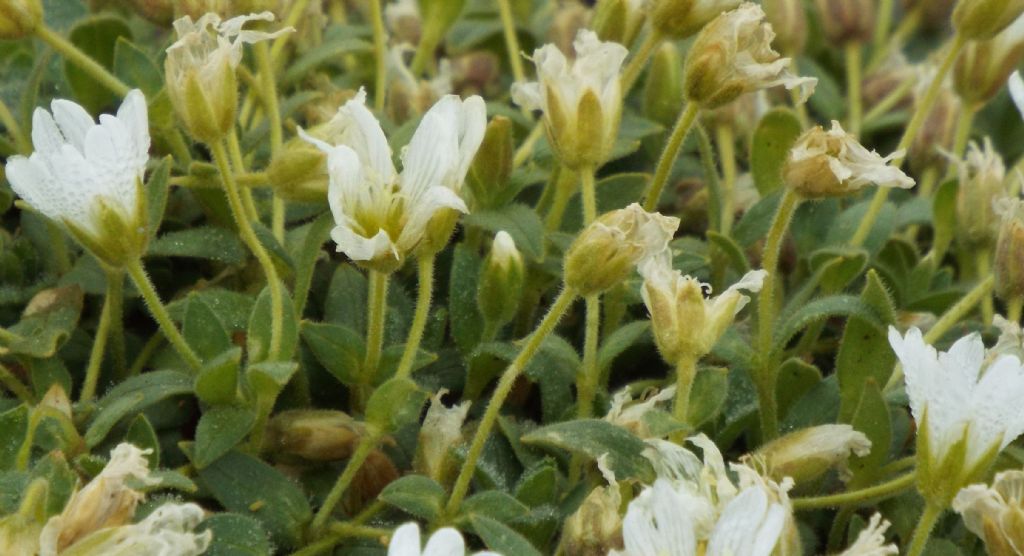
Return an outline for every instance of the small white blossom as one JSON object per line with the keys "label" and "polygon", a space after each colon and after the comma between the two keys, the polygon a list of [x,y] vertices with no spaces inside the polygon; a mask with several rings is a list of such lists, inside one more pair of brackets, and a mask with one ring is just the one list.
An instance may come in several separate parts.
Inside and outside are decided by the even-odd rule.
{"label": "small white blossom", "polygon": [[202,508],[193,503],[166,503],[155,510],[140,522],[98,531],[65,550],[60,552],[60,556],[133,556],[142,555],[165,556],[198,556],[205,553],[210,544],[213,533],[209,530],[199,533],[193,531],[202,520],[204,515]]}
{"label": "small white blossom", "polygon": [[697,540],[693,516],[701,501],[683,489],[677,489],[666,479],[657,479],[653,486],[644,489],[630,504],[623,522],[624,551],[612,550],[608,556],[697,556]]}
{"label": "small white blossom", "polygon": [[496,234],[492,243],[491,257],[494,263],[507,270],[514,265],[521,266],[523,263],[521,254],[517,248],[514,240],[510,234],[503,230],[499,230]]}
{"label": "small white blossom", "polygon": [[775,550],[781,539],[789,514],[788,508],[778,501],[772,500],[766,490],[755,486],[745,488],[725,507],[711,535],[704,556],[770,556]]}
{"label": "small white blossom", "polygon": [[445,476],[446,466],[449,451],[463,441],[462,426],[468,413],[471,403],[467,401],[447,408],[441,400],[447,390],[441,389],[432,399],[419,433],[417,449],[417,467],[427,475],[439,481]]}
{"label": "small white blossom", "polygon": [[838,556],[885,556],[898,555],[899,551],[895,544],[885,544],[885,533],[891,524],[882,518],[880,514],[876,513],[871,516],[868,524],[861,530],[853,544]]}
{"label": "small white blossom", "polygon": [[[439,529],[430,536],[425,547],[421,548],[421,542],[419,526],[414,521],[398,527],[393,534],[388,547],[388,556],[465,556],[465,544],[461,535],[456,529],[449,527]],[[486,551],[473,553],[473,556],[501,556],[496,552]]]}
{"label": "small white blossom", "polygon": [[445,208],[463,212],[469,211],[459,193],[471,162],[483,138],[486,125],[486,114],[483,100],[477,96],[462,100],[453,95],[443,97],[424,115],[414,135],[402,154],[403,170],[399,175],[392,162],[392,152],[379,123],[365,105],[365,91],[361,91],[340,109],[331,126],[338,130],[339,144],[332,145],[299,131],[300,135],[326,153],[330,179],[328,201],[336,223],[331,235],[339,251],[356,261],[389,271],[398,267],[423,238],[427,227],[435,213]]}
{"label": "small white blossom", "polygon": [[983,539],[990,554],[1005,554],[1020,553],[1024,546],[1024,470],[1011,470],[998,473],[995,477],[991,487],[984,484],[975,484],[962,489],[954,499],[952,505],[953,509],[961,515],[968,530]]}

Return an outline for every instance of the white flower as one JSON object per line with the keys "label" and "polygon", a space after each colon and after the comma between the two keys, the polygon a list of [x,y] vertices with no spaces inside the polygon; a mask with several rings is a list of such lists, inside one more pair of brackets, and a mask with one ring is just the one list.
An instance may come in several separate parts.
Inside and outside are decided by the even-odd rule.
{"label": "white flower", "polygon": [[28,157],[17,155],[8,158],[5,172],[13,190],[35,209],[49,218],[66,226],[76,238],[106,262],[116,265],[124,259],[140,256],[146,241],[144,200],[140,190],[150,145],[146,101],[141,91],[132,89],[125,98],[116,115],[101,114],[98,125],[81,106],[68,100],[54,100],[51,105],[52,114],[38,107],[33,114],[32,138],[35,151]]}
{"label": "white flower", "polygon": [[[465,544],[461,535],[456,529],[449,527],[442,528],[434,532],[427,541],[426,547],[421,549],[420,531],[417,523],[411,522],[398,527],[393,534],[388,547],[388,556],[465,556]],[[473,556],[500,556],[499,554],[489,551],[476,552]]]}
{"label": "white flower", "polygon": [[467,401],[449,408],[444,405],[440,398],[448,391],[442,388],[432,399],[419,433],[417,449],[417,467],[425,474],[442,483],[445,476],[449,451],[463,441],[462,426],[468,413],[471,403]]}
{"label": "white flower", "polygon": [[1000,315],[994,315],[993,320],[993,325],[1000,330],[1000,334],[995,345],[988,352],[989,359],[1001,355],[1013,355],[1024,361],[1024,332],[1018,323],[1007,319]]}
{"label": "white flower", "polygon": [[974,484],[963,489],[957,494],[952,503],[953,509],[961,515],[968,530],[983,539],[989,554],[1001,555],[1006,554],[1020,554],[1024,549],[1024,470],[1011,470],[997,473],[991,487],[984,484]]}
{"label": "white flower", "polygon": [[644,281],[641,294],[651,316],[652,327],[657,345],[665,360],[672,364],[677,363],[681,357],[699,358],[708,353],[749,300],[741,291],[758,292],[767,274],[764,270],[751,271],[720,295],[709,299],[705,299],[705,293],[710,293],[710,286],[682,273],[671,266],[671,258],[667,252],[647,260],[639,269]]}
{"label": "white flower", "polygon": [[620,514],[621,498],[620,487],[613,472],[607,466],[608,455],[604,454],[596,459],[597,466],[607,482],[607,486],[598,486],[591,491],[574,513],[565,520],[562,537],[562,544],[567,554],[607,554],[612,547],[621,547],[623,522]]}
{"label": "white flower", "polygon": [[957,161],[959,180],[956,209],[958,239],[971,247],[989,247],[995,242],[999,227],[999,219],[995,212],[995,201],[1009,195],[1005,184],[1005,168],[1002,158],[995,150],[990,139],[986,137],[981,146],[974,142],[969,143],[965,158]]}
{"label": "white flower", "polygon": [[492,243],[491,257],[494,263],[506,270],[515,265],[517,266],[522,265],[522,256],[517,248],[514,240],[510,234],[503,230],[499,230],[496,234]]}
{"label": "white flower", "polygon": [[300,136],[328,154],[327,162],[330,179],[328,201],[337,225],[331,233],[339,251],[356,261],[387,271],[396,269],[408,254],[423,238],[427,225],[438,211],[445,209],[467,212],[466,204],[459,196],[463,181],[485,132],[486,114],[483,100],[477,96],[462,100],[452,94],[442,98],[423,117],[409,144],[402,152],[403,170],[399,175],[392,162],[390,148],[378,121],[365,106],[365,90],[341,108],[331,125],[338,129],[339,143],[333,146],[299,130]]}
{"label": "white flower", "polygon": [[[971,334],[955,342],[948,352],[939,353],[931,346],[925,343],[919,330],[913,327],[902,338],[895,328],[889,327],[889,340],[904,369],[907,391],[913,416],[918,424],[918,459],[922,477],[918,484],[932,488],[947,487],[937,494],[950,498],[972,476],[985,468],[998,452],[1024,431],[1024,408],[1020,401],[1024,395],[1024,367],[1015,355],[1000,355],[987,365],[985,348],[978,334]],[[959,463],[955,469],[945,469],[948,458]]]}
{"label": "white flower", "polygon": [[144,494],[128,485],[129,479],[140,485],[156,485],[160,481],[149,476],[148,462],[145,457],[149,450],[141,450],[130,443],[121,443],[111,451],[110,460],[101,472],[84,487],[73,494],[60,515],[54,516],[48,520],[40,535],[41,552],[44,556],[60,552],[98,530],[122,525],[130,521],[139,502],[144,498]]}
{"label": "white flower", "polygon": [[705,556],[770,556],[780,541],[790,512],[781,502],[770,499],[768,491],[755,486],[744,489],[725,507],[710,537]]}
{"label": "white flower", "polygon": [[618,132],[622,109],[622,95],[619,72],[628,50],[616,42],[601,42],[592,30],[580,30],[574,42],[575,60],[571,63],[555,45],[549,44],[537,49],[533,56],[537,71],[539,82],[517,83],[512,86],[512,100],[528,110],[542,109],[549,137],[563,162],[573,168],[593,167],[601,164],[608,158]]}
{"label": "white flower", "polygon": [[897,167],[887,164],[894,159],[902,158],[904,151],[897,151],[885,157],[865,148],[851,135],[844,131],[838,121],[833,121],[831,130],[826,131],[819,126],[804,132],[790,151],[783,169],[783,175],[787,185],[795,189],[805,198],[812,199],[845,195],[872,184],[884,187],[910,188],[916,183]]}
{"label": "white flower", "polygon": [[774,34],[761,6],[747,2],[735,9],[721,14],[705,26],[697,36],[687,56],[684,79],[687,99],[706,109],[718,107],[734,100],[743,94],[780,85],[800,91],[801,101],[806,100],[812,93],[817,82],[815,78],[797,77],[789,71],[791,60],[780,56],[770,47]]}
{"label": "white flower", "polygon": [[[68,548],[60,552],[60,556],[132,556],[143,555],[166,556],[199,556],[207,550],[212,539],[213,532],[209,530],[197,534],[193,531],[203,518],[203,510],[194,503],[166,503],[155,510],[139,523],[101,530],[94,533]],[[40,556],[56,555],[43,551]]]}
{"label": "white flower", "polygon": [[624,551],[612,550],[608,556],[697,556],[697,539],[692,511],[696,509],[701,501],[683,489],[677,489],[666,479],[657,479],[653,486],[644,489],[630,504],[623,522]]}
{"label": "white flower", "polygon": [[870,519],[868,524],[862,529],[854,543],[838,556],[887,556],[900,554],[898,548],[893,544],[885,544],[885,533],[890,525],[888,521],[883,520],[881,514],[875,513]]}

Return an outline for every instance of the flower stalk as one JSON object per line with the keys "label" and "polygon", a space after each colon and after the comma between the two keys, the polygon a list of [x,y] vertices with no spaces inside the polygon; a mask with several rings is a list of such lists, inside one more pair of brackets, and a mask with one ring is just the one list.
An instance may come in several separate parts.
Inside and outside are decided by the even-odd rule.
{"label": "flower stalk", "polygon": [[658,160],[654,175],[643,196],[643,208],[649,211],[654,210],[657,206],[672,169],[682,147],[684,141],[700,110],[700,106],[693,102],[688,102],[680,114],[666,143],[663,151]]}
{"label": "flower stalk", "polygon": [[418,292],[414,315],[404,350],[395,375],[398,378],[406,378],[411,374],[428,319],[431,306],[435,263],[436,256],[431,255],[418,259]]}
{"label": "flower stalk", "polygon": [[202,365],[201,360],[187,343],[177,328],[159,297],[140,260],[129,263],[126,267],[128,274],[133,281],[143,298],[151,314],[157,322],[164,335],[192,371],[198,372]]}

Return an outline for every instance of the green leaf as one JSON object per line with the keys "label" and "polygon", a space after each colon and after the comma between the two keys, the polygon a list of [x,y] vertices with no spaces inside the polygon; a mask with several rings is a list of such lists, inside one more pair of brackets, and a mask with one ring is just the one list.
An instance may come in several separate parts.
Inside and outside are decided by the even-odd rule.
{"label": "green leaf", "polygon": [[[170,172],[173,159],[169,156],[165,156],[151,172],[145,187],[147,201],[146,205],[147,211],[149,236],[154,237],[158,231],[164,217],[168,197]],[[152,250],[152,241],[147,249]]]}
{"label": "green leaf", "polygon": [[141,89],[147,98],[156,95],[164,85],[163,72],[149,56],[124,36],[119,36],[115,42],[113,58],[113,73],[125,83],[132,87]]}
{"label": "green leaf", "polygon": [[221,354],[233,346],[231,339],[216,313],[203,299],[195,296],[189,296],[189,300],[183,321],[182,334],[189,346],[193,348],[202,361],[211,359]]}
{"label": "green leaf", "polygon": [[89,447],[93,447],[100,443],[117,423],[124,417],[135,414],[156,403],[175,396],[191,394],[193,381],[189,375],[175,371],[166,370],[152,372],[128,378],[113,388],[98,402],[95,415],[83,438]]}
{"label": "green leaf", "polygon": [[323,252],[323,243],[328,239],[330,231],[335,225],[331,212],[326,212],[310,223],[288,232],[287,241],[291,255],[295,263],[294,293],[297,318],[301,318],[308,296],[317,260]]}
{"label": "green leaf", "polygon": [[230,452],[198,471],[199,478],[213,497],[229,511],[253,517],[260,521],[270,534],[272,542],[285,548],[296,548],[302,545],[306,526],[313,516],[306,494],[291,480],[276,469],[254,457],[235,451]]}
{"label": "green leaf", "polygon": [[[272,324],[272,303],[269,286],[261,292],[256,301],[249,321],[247,339],[247,355],[250,362],[258,362],[266,360],[270,355]],[[282,284],[282,331],[280,351],[277,360],[285,361],[293,358],[297,347],[299,332],[293,304],[286,288]]]}
{"label": "green leaf", "polygon": [[762,196],[780,189],[783,185],[781,170],[790,150],[803,130],[803,127],[793,111],[788,108],[780,107],[771,110],[762,116],[753,134],[750,155],[750,170],[756,187]]}
{"label": "green leaf", "polygon": [[935,192],[932,205],[933,215],[931,222],[933,233],[932,244],[935,252],[941,254],[947,251],[953,239],[956,225],[956,201],[958,185],[957,180],[949,180],[942,184]]}
{"label": "green leaf", "polygon": [[361,331],[366,331],[367,297],[368,284],[364,275],[351,264],[345,263],[339,265],[330,282],[324,306],[324,321],[347,326],[350,330]]}
{"label": "green leaf", "polygon": [[[84,18],[72,28],[68,37],[71,43],[86,55],[108,70],[113,68],[115,46],[120,36],[131,40],[131,30],[121,18],[107,15]],[[70,61],[65,59],[64,67],[68,82],[73,90],[76,101],[93,114],[115,101],[115,94],[102,85],[89,74]]]}
{"label": "green leaf", "polygon": [[776,386],[776,394],[779,414],[785,415],[791,407],[809,391],[822,381],[821,371],[815,366],[797,357],[792,357],[781,364],[778,371],[778,380]]}
{"label": "green leaf", "polygon": [[268,252],[276,266],[282,273],[287,274],[294,272],[294,263],[289,253],[281,244],[274,235],[272,231],[260,222],[256,221],[251,223],[255,234],[260,242]]}
{"label": "green leaf", "polygon": [[466,499],[462,506],[462,513],[466,515],[475,514],[489,517],[504,523],[509,523],[528,514],[531,509],[505,492],[498,490],[486,490],[475,494]]}
{"label": "green leaf", "polygon": [[418,419],[422,407],[428,397],[428,393],[420,388],[411,379],[397,378],[392,378],[376,388],[368,401],[365,416],[365,421],[385,432],[391,432]]}
{"label": "green leaf", "polygon": [[[597,214],[603,214],[610,211],[624,208],[641,197],[643,193],[650,176],[645,173],[624,173],[613,175],[599,179],[595,184],[595,197],[597,208]],[[582,228],[582,201],[578,192],[572,196],[566,207],[560,230],[575,233]]]}
{"label": "green leaf", "polygon": [[472,514],[470,520],[474,530],[483,540],[488,548],[499,553],[520,556],[541,556],[540,552],[523,536],[503,523],[484,515]]}
{"label": "green leaf", "polygon": [[782,350],[794,336],[806,327],[815,322],[838,316],[857,316],[880,331],[885,327],[872,308],[859,298],[851,295],[840,294],[818,298],[801,307],[782,321],[782,325],[777,327],[777,333],[773,340],[773,350],[777,352]]}
{"label": "green leaf", "polygon": [[517,247],[525,257],[539,261],[543,254],[544,226],[540,218],[534,210],[526,205],[515,203],[499,209],[480,211],[465,215],[464,220],[465,225],[478,227],[495,233],[503,230],[511,235]]}
{"label": "green leaf", "polygon": [[261,403],[272,405],[278,394],[287,384],[298,369],[298,363],[289,361],[265,361],[248,366],[247,375],[250,386],[256,394]]}
{"label": "green leaf", "polygon": [[717,417],[724,407],[728,394],[728,369],[712,367],[713,368],[702,368],[697,374],[693,383],[687,415],[687,423],[695,429]]}
{"label": "green leaf", "polygon": [[850,422],[854,429],[864,433],[872,443],[871,452],[864,457],[850,456],[849,467],[859,484],[869,484],[878,479],[877,475],[878,469],[887,462],[893,435],[888,405],[878,384],[871,378],[867,378],[861,390],[862,395],[851,417]]}
{"label": "green leaf", "polygon": [[372,51],[372,44],[359,38],[348,36],[343,36],[322,43],[310,49],[288,64],[287,69],[281,78],[281,86],[287,86],[308,76],[321,65],[330,62],[338,63],[347,54],[358,54]]}
{"label": "green leaf", "polygon": [[124,437],[123,441],[128,442],[143,450],[151,450],[151,453],[145,455],[151,469],[156,469],[160,463],[160,444],[155,430],[147,417],[143,414],[139,414],[132,420]]}
{"label": "green leaf", "polygon": [[256,420],[256,412],[250,407],[226,405],[228,406],[213,406],[204,411],[196,428],[194,448],[193,463],[197,468],[204,468],[225,454],[240,442],[252,428]]}
{"label": "green leaf", "polygon": [[847,104],[840,88],[830,72],[822,67],[813,59],[809,57],[800,57],[797,61],[796,74],[803,76],[818,78],[814,93],[808,100],[810,107],[825,121],[842,119]]}
{"label": "green leaf", "polygon": [[604,369],[608,368],[619,355],[638,342],[650,340],[650,320],[641,320],[628,323],[620,327],[603,339],[598,350],[597,359],[599,368]]}
{"label": "green leaf", "polygon": [[365,343],[362,336],[348,327],[343,325],[307,321],[302,323],[301,330],[302,339],[320,364],[343,384],[350,386],[358,382],[365,350]]}
{"label": "green leaf", "polygon": [[468,355],[474,351],[482,337],[483,319],[477,308],[477,285],[482,263],[480,257],[475,251],[460,243],[454,248],[449,283],[449,303],[448,307],[451,321],[451,334],[461,353]]}
{"label": "green leaf", "polygon": [[763,239],[767,235],[781,199],[781,191],[775,191],[763,197],[749,209],[743,215],[733,230],[732,237],[741,247],[750,247],[756,242]]}
{"label": "green leaf", "polygon": [[241,348],[234,347],[206,361],[196,377],[194,389],[197,397],[203,402],[213,405],[221,405],[232,404],[240,401],[239,388],[239,375],[242,352]]}
{"label": "green leaf", "polygon": [[218,513],[207,518],[196,528],[199,533],[209,530],[213,533],[211,543],[204,554],[206,556],[269,556],[274,552],[267,533],[261,522],[247,515],[231,513]]}
{"label": "green leaf", "polygon": [[45,511],[47,517],[59,514],[64,508],[74,491],[79,480],[78,475],[71,469],[62,452],[58,451],[53,451],[38,460],[31,471],[29,479],[42,478],[47,481],[47,489]]}
{"label": "green leaf", "polygon": [[524,504],[532,508],[547,505],[557,505],[559,495],[558,486],[559,482],[557,468],[549,461],[543,461],[538,465],[526,471],[520,479],[515,490],[515,498]]}
{"label": "green leaf", "polygon": [[634,478],[645,480],[653,478],[653,470],[648,460],[641,455],[646,446],[643,441],[626,430],[605,421],[592,419],[563,422],[546,426],[535,430],[522,437],[522,442],[529,444],[536,444],[546,448],[560,448],[595,459],[608,453],[608,462],[612,471],[621,479]]}
{"label": "green leaf", "polygon": [[387,485],[379,494],[380,500],[416,517],[429,521],[433,521],[441,514],[447,497],[445,489],[431,478],[420,475],[407,475],[396,480]]}
{"label": "green leaf", "polygon": [[240,264],[245,261],[246,253],[245,248],[235,234],[223,228],[208,226],[201,226],[167,233],[155,239],[150,245],[147,251],[147,256],[185,257],[212,260],[228,264]]}
{"label": "green leaf", "polygon": [[28,406],[23,404],[0,414],[0,470],[9,470],[14,469],[18,452],[25,440],[28,428],[29,411]]}
{"label": "green leaf", "polygon": [[0,355],[17,354],[43,359],[53,356],[76,328],[83,307],[83,292],[78,286],[73,285],[43,290],[34,296],[25,309],[20,321],[7,330],[19,337],[5,346],[0,346]]}
{"label": "green leaf", "polygon": [[[863,397],[863,390],[869,379],[876,384],[886,384],[892,372],[896,357],[889,344],[886,331],[858,317],[851,317],[847,322],[836,358],[836,373],[841,393],[840,418],[841,422],[850,422],[855,409]],[[875,270],[868,271],[865,287],[861,294],[861,299],[867,306],[871,307],[883,325],[892,324],[896,316],[892,301],[884,285]]]}
{"label": "green leaf", "polygon": [[220,320],[229,331],[245,331],[255,304],[254,298],[249,295],[229,290],[218,288],[210,288],[192,292],[186,297],[169,303],[167,307],[172,319],[181,322],[187,309],[189,299],[193,297],[200,297],[211,307],[215,310]]}
{"label": "green leaf", "polygon": [[750,270],[750,266],[745,254],[740,246],[730,237],[708,229],[706,233],[709,242],[718,248],[726,255],[730,265],[740,274],[744,274]]}

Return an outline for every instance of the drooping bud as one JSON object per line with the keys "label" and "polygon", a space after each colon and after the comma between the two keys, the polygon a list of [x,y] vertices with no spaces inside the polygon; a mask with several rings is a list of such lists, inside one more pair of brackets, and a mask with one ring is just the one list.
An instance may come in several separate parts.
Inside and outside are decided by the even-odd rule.
{"label": "drooping bud", "polygon": [[295,456],[310,461],[332,461],[341,460],[349,457],[365,432],[364,425],[343,412],[331,410],[293,410],[277,413],[268,425],[266,440],[262,451],[276,455]]}
{"label": "drooping bud", "polygon": [[683,64],[681,55],[676,44],[672,42],[664,42],[654,55],[648,70],[644,90],[644,96],[643,109],[646,116],[664,125],[669,126],[673,125],[679,113],[683,96]]}
{"label": "drooping bud", "polygon": [[584,229],[568,249],[564,259],[564,279],[567,286],[583,297],[600,293],[622,282],[633,272],[634,268],[648,258],[658,255],[667,249],[668,244],[679,225],[679,219],[645,211],[635,203],[627,207],[606,213]]}
{"label": "drooping bud", "polygon": [[844,45],[850,43],[863,43],[870,40],[874,31],[876,6],[875,0],[815,0],[822,21],[825,38],[832,44]]}
{"label": "drooping bud", "polygon": [[628,47],[632,44],[643,24],[646,16],[644,5],[644,0],[600,0],[597,4],[591,24],[591,27],[602,41],[613,41]]}
{"label": "drooping bud", "polygon": [[[958,96],[954,93],[948,75],[941,87],[933,105],[918,132],[913,139],[908,150],[908,156],[911,168],[917,171],[921,171],[930,166],[940,166],[946,162],[946,157],[941,153],[952,149],[957,123],[960,113],[963,108]],[[938,69],[930,63],[920,70],[920,77],[914,92],[914,103],[921,102]]]}
{"label": "drooping bud", "polygon": [[1008,26],[1024,12],[1024,0],[959,0],[953,12],[952,19],[955,28],[960,37],[969,40],[985,40],[990,39]]}
{"label": "drooping bud", "polygon": [[679,39],[688,37],[698,32],[709,22],[724,12],[734,9],[741,4],[741,0],[656,0],[651,3],[649,19],[657,32],[670,38]]}
{"label": "drooping bud", "polygon": [[768,20],[776,34],[774,43],[785,56],[794,57],[803,52],[807,37],[807,18],[802,0],[765,0],[763,3]]}
{"label": "drooping bud", "polygon": [[561,547],[567,556],[606,556],[624,548],[622,532],[622,520],[620,516],[621,494],[613,472],[608,469],[605,462],[607,456],[602,456],[596,462],[609,485],[601,486],[594,488],[576,511],[566,520],[562,538]]}
{"label": "drooping bud", "polygon": [[831,469],[844,466],[851,455],[866,456],[871,451],[871,442],[865,435],[846,424],[827,424],[795,431],[761,446],[752,456],[763,462],[765,473],[779,481],[786,477],[791,477],[797,484],[812,481]]}
{"label": "drooping bud", "polygon": [[463,442],[462,427],[468,413],[471,403],[468,401],[446,408],[441,399],[447,391],[442,389],[432,399],[423,423],[420,429],[414,466],[417,471],[432,478],[441,484],[446,484],[452,475],[456,462],[450,452]]}
{"label": "drooping bud", "polygon": [[784,163],[782,173],[785,183],[806,199],[817,199],[847,195],[870,184],[886,187],[911,188],[915,182],[898,168],[887,164],[891,160],[902,156],[902,151],[893,152],[887,158],[865,148],[851,135],[845,132],[837,121],[833,121],[829,132],[818,126],[805,132],[797,140]]}
{"label": "drooping bud", "polygon": [[957,239],[964,246],[969,249],[992,247],[996,240],[999,230],[999,218],[995,211],[994,203],[1008,194],[1005,182],[1005,169],[1002,158],[994,149],[990,139],[986,137],[982,146],[972,142],[969,146],[965,159],[958,162],[959,172],[959,182],[956,207],[957,223]]}
{"label": "drooping bud", "polygon": [[490,252],[484,262],[477,292],[477,305],[486,321],[493,326],[499,327],[512,320],[518,309],[523,290],[525,275],[523,259],[510,235],[504,231],[499,231],[496,235]]}
{"label": "drooping bud", "polygon": [[0,39],[18,39],[32,34],[42,21],[43,10],[41,0],[0,0]]}
{"label": "drooping bud", "polygon": [[1021,16],[990,40],[968,42],[960,53],[953,68],[953,86],[963,103],[971,109],[979,108],[993,98],[1006,82],[1009,76],[1019,64],[1024,54],[1024,16]]}
{"label": "drooping bud", "polygon": [[1020,547],[1024,547],[1024,470],[1012,470],[997,473],[991,487],[983,484],[970,485],[959,492],[952,502],[953,509],[962,516],[964,523],[969,530],[983,540],[988,555],[995,556],[1015,556],[1020,554]]}
{"label": "drooping bud", "polygon": [[686,98],[706,109],[718,107],[734,100],[743,94],[780,85],[788,89],[799,88],[803,101],[812,93],[817,79],[796,77],[789,71],[790,59],[781,57],[771,47],[774,34],[762,8],[752,3],[745,3],[737,9],[721,14],[703,28],[691,46],[686,59],[684,79]]}
{"label": "drooping bud", "polygon": [[994,259],[995,290],[1002,300],[1011,300],[1024,297],[1024,203],[1019,199],[1003,199],[998,202],[996,212],[1001,216],[1001,220]]}
{"label": "drooping bud", "polygon": [[581,30],[574,43],[577,58],[571,63],[555,45],[545,45],[534,52],[533,60],[537,68],[539,82],[513,84],[512,97],[517,104],[531,110],[538,109],[543,110],[545,127],[550,141],[562,163],[572,169],[595,168],[607,160],[616,139],[622,113],[622,100],[619,69],[628,52],[623,46],[612,42],[601,42],[593,31]]}
{"label": "drooping bud", "polygon": [[473,201],[471,206],[485,209],[500,207],[510,200],[508,195],[513,192],[507,186],[512,172],[515,147],[513,137],[511,120],[502,116],[496,116],[489,121],[481,145],[470,167],[466,182]]}

